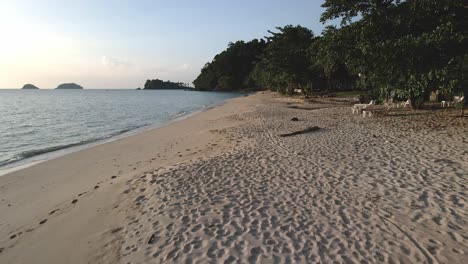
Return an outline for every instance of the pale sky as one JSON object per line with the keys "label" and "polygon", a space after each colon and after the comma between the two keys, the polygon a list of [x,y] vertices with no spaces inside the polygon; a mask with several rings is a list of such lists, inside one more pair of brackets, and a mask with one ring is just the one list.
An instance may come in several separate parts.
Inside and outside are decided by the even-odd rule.
{"label": "pale sky", "polygon": [[254,38],[261,38],[268,35],[267,31],[279,26],[300,24],[313,30],[317,36],[324,27],[318,20],[323,10],[320,6],[324,0],[189,0],[121,0],[0,0],[0,88],[19,88],[29,82],[41,88],[54,88],[61,83],[74,82],[86,88],[134,88],[143,86],[146,79],[161,79],[191,83],[199,73],[202,66],[218,53],[226,48],[228,43],[240,40],[248,41]]}

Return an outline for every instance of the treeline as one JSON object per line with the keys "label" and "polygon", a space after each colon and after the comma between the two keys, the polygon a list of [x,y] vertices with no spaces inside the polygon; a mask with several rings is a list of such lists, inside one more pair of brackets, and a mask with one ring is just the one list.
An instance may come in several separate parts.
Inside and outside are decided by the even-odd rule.
{"label": "treeline", "polygon": [[153,79],[155,80],[148,80],[145,82],[144,89],[169,89],[167,90],[174,89],[182,89],[180,90],[187,89],[192,89],[189,85],[181,82],[177,82],[165,81],[157,79]]}
{"label": "treeline", "polygon": [[311,30],[301,26],[290,26],[280,27],[264,39],[247,42],[240,41],[230,44],[226,50],[215,56],[212,62],[206,64],[194,83],[196,89],[205,90],[269,89],[283,93],[291,93],[297,88],[308,94],[319,91],[329,91],[359,89],[366,90],[375,97],[386,98],[396,97],[410,99],[413,107],[419,107],[432,91],[437,90],[447,97],[460,92],[468,93],[468,10],[460,0],[432,0],[410,1],[388,0],[326,0],[323,6],[325,10],[321,17],[321,23],[336,19],[341,19],[341,27],[329,26],[319,36],[315,36]]}
{"label": "treeline", "polygon": [[266,40],[255,39],[249,42],[239,41],[229,44],[226,50],[215,56],[212,62],[208,63],[202,68],[201,73],[193,83],[197,90],[234,90],[258,87],[253,80],[251,74],[259,57],[264,51],[267,46]]}

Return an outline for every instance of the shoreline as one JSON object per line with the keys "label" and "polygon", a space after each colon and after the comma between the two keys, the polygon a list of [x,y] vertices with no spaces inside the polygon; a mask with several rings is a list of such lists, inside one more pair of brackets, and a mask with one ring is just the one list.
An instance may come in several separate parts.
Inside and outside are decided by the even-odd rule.
{"label": "shoreline", "polygon": [[[158,167],[173,166],[186,161],[207,157],[221,152],[231,144],[214,131],[238,122],[215,124],[216,120],[241,111],[236,102],[246,97],[237,97],[225,101],[217,106],[211,106],[173,121],[161,127],[68,154],[0,176],[0,210],[5,213],[0,214],[0,262],[31,263],[84,263],[97,254],[95,248],[104,248],[105,237],[125,216],[120,212],[115,212],[108,216],[108,211],[123,202],[121,195],[126,181],[137,175]],[[211,142],[217,141],[218,147],[211,146]],[[48,251],[51,247],[55,248],[54,255]],[[194,151],[188,152],[188,147]],[[24,255],[25,250],[30,253]],[[91,242],[94,246],[88,247]]]}
{"label": "shoreline", "polygon": [[[118,134],[84,143],[80,143],[72,144],[72,146],[62,148],[56,147],[60,149],[45,152],[8,163],[0,166],[0,177],[13,172],[36,165],[37,164],[44,162],[70,154],[111,142],[117,140],[143,133],[169,125],[174,122],[180,121],[207,110],[224,104],[228,101],[239,97],[237,97],[235,97],[203,107],[181,115],[177,114],[171,119],[161,124],[149,125],[143,126]],[[240,97],[245,95],[240,95]]]}
{"label": "shoreline", "polygon": [[[466,119],[448,119],[455,110],[413,113],[400,109],[388,116],[365,119],[350,114],[349,105],[322,98],[320,102],[309,102],[296,98],[287,98],[267,92],[231,99],[222,105],[160,128],[67,155],[0,177],[0,263],[129,263],[167,262],[171,263],[239,261],[243,263],[286,262],[401,262],[464,263],[468,258],[468,227],[462,219],[468,219],[465,191],[468,159],[464,145],[468,140],[468,123]],[[290,137],[279,137],[285,133],[302,130],[313,125],[321,128],[317,131]],[[295,116],[299,121],[290,121]]]}

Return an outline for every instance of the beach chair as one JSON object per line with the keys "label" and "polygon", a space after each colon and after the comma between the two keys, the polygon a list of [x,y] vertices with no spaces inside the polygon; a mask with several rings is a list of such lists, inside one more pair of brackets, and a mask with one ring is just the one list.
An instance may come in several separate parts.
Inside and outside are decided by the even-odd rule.
{"label": "beach chair", "polygon": [[410,106],[411,102],[409,99],[407,101],[403,103],[403,108],[405,108],[409,106]]}
{"label": "beach chair", "polygon": [[384,106],[388,107],[386,108],[389,109],[394,108],[395,106],[395,104],[393,98],[391,98],[389,99],[384,101]]}
{"label": "beach chair", "polygon": [[353,105],[352,110],[352,114],[357,113],[363,112],[362,111],[362,110],[370,106],[375,105],[375,100],[371,100],[369,104],[357,104]]}
{"label": "beach chair", "polygon": [[452,101],[441,101],[441,107],[448,107],[453,106],[459,103],[464,101],[464,96],[454,96]]}
{"label": "beach chair", "polygon": [[464,101],[464,96],[454,96],[452,104],[454,105],[460,103]]}
{"label": "beach chair", "polygon": [[363,110],[362,112],[362,116],[364,119],[367,115],[367,117],[372,117],[373,116],[372,111]]}
{"label": "beach chair", "polygon": [[302,89],[294,89],[294,93],[301,94],[302,94],[303,90],[302,92]]}

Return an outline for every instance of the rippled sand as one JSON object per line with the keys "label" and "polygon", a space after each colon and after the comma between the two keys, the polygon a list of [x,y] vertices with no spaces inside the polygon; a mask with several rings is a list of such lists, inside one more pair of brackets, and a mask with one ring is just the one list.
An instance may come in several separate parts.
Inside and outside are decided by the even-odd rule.
{"label": "rippled sand", "polygon": [[[312,111],[286,107],[281,98],[264,98],[252,112],[227,117],[244,121],[243,125],[217,132],[239,144],[220,155],[146,173],[128,183],[129,196],[132,203],[121,239],[120,255],[125,262],[224,263],[312,263],[316,262],[363,263],[464,263],[468,260],[466,186],[468,178],[468,128],[465,121],[459,119],[441,128],[433,128],[434,124],[447,124],[446,115],[423,117],[396,112],[398,116],[366,119],[351,115],[349,107],[336,103],[315,104]],[[280,139],[279,134],[302,129],[309,126],[320,126],[322,131]],[[296,116],[300,122],[289,121]]]}
{"label": "rippled sand", "polygon": [[[95,231],[79,236],[81,244],[88,243],[85,259],[91,263],[366,263],[468,263],[467,195],[468,171],[468,118],[454,118],[455,111],[419,112],[393,111],[391,115],[365,119],[351,115],[350,102],[324,99],[303,104],[303,100],[285,98],[269,93],[261,93],[235,100],[180,123],[167,137],[167,144],[156,149],[140,163],[131,163],[132,170],[121,173],[112,186],[105,180],[96,193],[82,198],[93,204],[100,204],[105,197],[115,201],[99,208],[104,224],[82,223],[81,228],[93,225]],[[321,130],[290,137],[278,136],[317,125]],[[15,248],[21,248],[29,238],[23,236],[12,249],[5,248],[3,254],[13,259]],[[193,122],[181,141],[180,127]],[[49,217],[49,222],[42,224],[53,232],[53,217]],[[105,190],[107,194],[96,201],[92,198]],[[76,209],[75,214],[83,214],[83,209]],[[79,263],[78,257],[68,261]],[[60,222],[65,228],[69,223]],[[290,121],[295,116],[299,121]]]}

